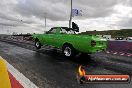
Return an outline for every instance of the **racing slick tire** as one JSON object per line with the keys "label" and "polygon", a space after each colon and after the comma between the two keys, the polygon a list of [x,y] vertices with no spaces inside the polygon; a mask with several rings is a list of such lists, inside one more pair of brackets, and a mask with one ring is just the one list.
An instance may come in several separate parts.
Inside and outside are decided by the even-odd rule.
{"label": "racing slick tire", "polygon": [[39,40],[37,40],[39,39],[35,40],[35,45],[36,49],[40,49],[41,48],[41,44]]}
{"label": "racing slick tire", "polygon": [[76,51],[72,45],[68,44],[64,45],[63,44],[62,51],[63,55],[66,57],[71,58],[76,56]]}

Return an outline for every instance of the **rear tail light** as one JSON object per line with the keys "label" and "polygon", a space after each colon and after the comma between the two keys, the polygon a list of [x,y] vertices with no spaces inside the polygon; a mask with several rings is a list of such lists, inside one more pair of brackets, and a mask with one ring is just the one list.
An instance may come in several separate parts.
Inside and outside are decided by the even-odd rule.
{"label": "rear tail light", "polygon": [[96,46],[96,41],[92,40],[91,43],[92,48],[93,47]]}

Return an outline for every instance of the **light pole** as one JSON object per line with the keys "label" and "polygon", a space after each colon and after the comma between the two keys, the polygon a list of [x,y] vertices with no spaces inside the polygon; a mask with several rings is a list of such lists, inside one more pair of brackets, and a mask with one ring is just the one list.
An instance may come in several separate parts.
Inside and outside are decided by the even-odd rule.
{"label": "light pole", "polygon": [[70,17],[69,24],[69,28],[71,28],[72,16],[72,0],[71,1],[71,8]]}
{"label": "light pole", "polygon": [[45,14],[45,30],[46,28],[46,12]]}

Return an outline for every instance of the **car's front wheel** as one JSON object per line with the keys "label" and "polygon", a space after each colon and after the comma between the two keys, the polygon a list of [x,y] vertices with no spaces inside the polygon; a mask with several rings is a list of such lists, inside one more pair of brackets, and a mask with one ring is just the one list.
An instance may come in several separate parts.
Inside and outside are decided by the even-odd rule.
{"label": "car's front wheel", "polygon": [[37,40],[36,39],[35,44],[36,49],[40,49],[41,48],[41,44],[39,40]]}
{"label": "car's front wheel", "polygon": [[70,58],[75,56],[76,55],[76,51],[72,45],[64,45],[62,48],[63,55],[66,57],[69,57]]}

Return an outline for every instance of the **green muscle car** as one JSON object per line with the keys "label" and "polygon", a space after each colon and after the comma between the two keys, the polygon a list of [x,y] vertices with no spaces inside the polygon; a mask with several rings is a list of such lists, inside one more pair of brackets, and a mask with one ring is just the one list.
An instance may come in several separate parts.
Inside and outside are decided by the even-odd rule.
{"label": "green muscle car", "polygon": [[100,38],[94,35],[83,35],[75,34],[75,32],[73,28],[63,27],[54,27],[49,30],[49,31],[44,34],[33,34],[33,38],[35,42],[35,47],[38,49],[40,49],[42,45],[50,45],[55,47],[58,48],[62,49],[62,53],[67,57],[73,57],[77,55],[77,53],[85,53],[90,54],[106,50],[107,46],[107,40],[102,38]]}

